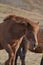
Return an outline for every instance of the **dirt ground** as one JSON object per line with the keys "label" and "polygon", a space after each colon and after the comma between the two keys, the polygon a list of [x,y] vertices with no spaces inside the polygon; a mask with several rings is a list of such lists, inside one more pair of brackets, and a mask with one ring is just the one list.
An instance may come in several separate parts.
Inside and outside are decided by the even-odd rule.
{"label": "dirt ground", "polygon": [[[6,5],[0,4],[0,23],[2,23],[4,18],[8,15],[11,14],[13,14],[25,17],[30,19],[36,22],[39,21],[40,22],[39,26],[43,28],[43,15],[42,15],[38,13],[26,11],[19,8],[11,7]],[[33,53],[29,51],[27,51],[26,57],[25,61],[27,62],[25,62],[26,64],[27,65],[40,65],[41,60],[42,56],[42,52],[41,54],[36,53],[38,54],[34,53]],[[8,59],[8,55],[6,51],[4,50],[0,50],[0,65],[4,65],[5,61]],[[18,65],[22,64],[20,62],[20,58],[18,58],[18,63],[17,61]]]}
{"label": "dirt ground", "polygon": [[[42,56],[42,54],[36,54],[29,51],[27,51],[25,62],[26,65],[40,65],[41,60]],[[3,51],[0,51],[0,65],[4,65],[5,61],[8,59],[8,55],[5,50],[1,50]],[[18,65],[20,65],[21,64],[20,57],[18,57],[18,62],[17,60]]]}

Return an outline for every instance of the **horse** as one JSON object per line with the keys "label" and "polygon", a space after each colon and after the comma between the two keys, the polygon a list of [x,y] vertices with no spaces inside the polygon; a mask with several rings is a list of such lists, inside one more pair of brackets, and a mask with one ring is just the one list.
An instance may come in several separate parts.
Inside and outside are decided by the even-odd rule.
{"label": "horse", "polygon": [[[14,65],[15,63],[16,54],[20,46],[23,39],[24,38],[26,38],[28,42],[29,39],[29,49],[31,45],[31,49],[35,49],[38,45],[37,34],[39,30],[39,26],[38,23],[36,23],[26,18],[14,15],[9,15],[5,17],[2,24],[1,22],[0,25],[0,50],[3,49],[5,49],[9,55],[9,59],[5,62],[5,65]],[[27,36],[27,34],[28,34],[28,35]]]}
{"label": "horse", "polygon": [[[17,60],[19,55],[21,60],[21,65],[25,65],[25,59],[27,50],[28,50],[35,53],[43,53],[43,29],[41,28],[40,28],[37,34],[38,44],[37,48],[35,50],[31,49],[31,46],[29,50],[28,47],[29,49],[29,44],[28,46],[29,42],[30,41],[26,42],[27,41],[25,37],[22,41],[22,43],[19,48],[17,52],[15,61],[15,65],[17,65]],[[42,63],[43,61],[41,61],[41,65],[42,65]],[[43,57],[41,58],[43,59]],[[22,50],[21,51],[21,49],[22,49]]]}

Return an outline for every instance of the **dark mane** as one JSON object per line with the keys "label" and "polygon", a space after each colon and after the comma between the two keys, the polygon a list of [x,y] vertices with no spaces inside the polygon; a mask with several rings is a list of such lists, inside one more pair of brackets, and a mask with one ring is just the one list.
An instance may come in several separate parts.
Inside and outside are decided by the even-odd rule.
{"label": "dark mane", "polygon": [[11,20],[14,16],[12,15],[10,15],[6,17],[3,21]]}
{"label": "dark mane", "polygon": [[26,24],[24,25],[31,27],[29,26],[33,27],[33,24],[37,25],[35,24],[37,23],[33,23],[33,22],[26,18],[18,16],[12,15],[10,15],[6,17],[3,21],[9,23],[12,21],[16,22],[14,23],[18,23],[23,24],[21,23]]}

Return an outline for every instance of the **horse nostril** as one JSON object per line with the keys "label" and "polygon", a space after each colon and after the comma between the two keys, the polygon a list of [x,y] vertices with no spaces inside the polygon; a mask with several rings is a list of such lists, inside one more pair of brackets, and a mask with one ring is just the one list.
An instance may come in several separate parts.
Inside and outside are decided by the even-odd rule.
{"label": "horse nostril", "polygon": [[35,50],[37,46],[34,44],[33,47],[34,51]]}

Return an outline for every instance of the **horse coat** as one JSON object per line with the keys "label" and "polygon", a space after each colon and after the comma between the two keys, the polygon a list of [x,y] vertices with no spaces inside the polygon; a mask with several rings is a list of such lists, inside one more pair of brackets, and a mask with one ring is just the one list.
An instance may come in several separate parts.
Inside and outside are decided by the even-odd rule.
{"label": "horse coat", "polygon": [[[0,49],[4,49],[8,52],[9,56],[9,58],[6,62],[5,65],[7,64],[8,65],[14,65],[16,55],[18,48],[19,48],[22,41],[24,37],[26,37],[28,41],[29,38],[29,49],[31,45],[32,50],[33,49],[36,48],[37,44],[38,46],[37,35],[39,28],[38,23],[34,23],[34,22],[28,19],[14,15],[10,15],[8,16],[3,20],[5,22],[1,23],[0,24]],[[28,35],[27,36],[27,34],[28,34]],[[32,44],[30,44],[30,43],[31,43]],[[13,61],[12,62],[12,60],[13,60]]]}

